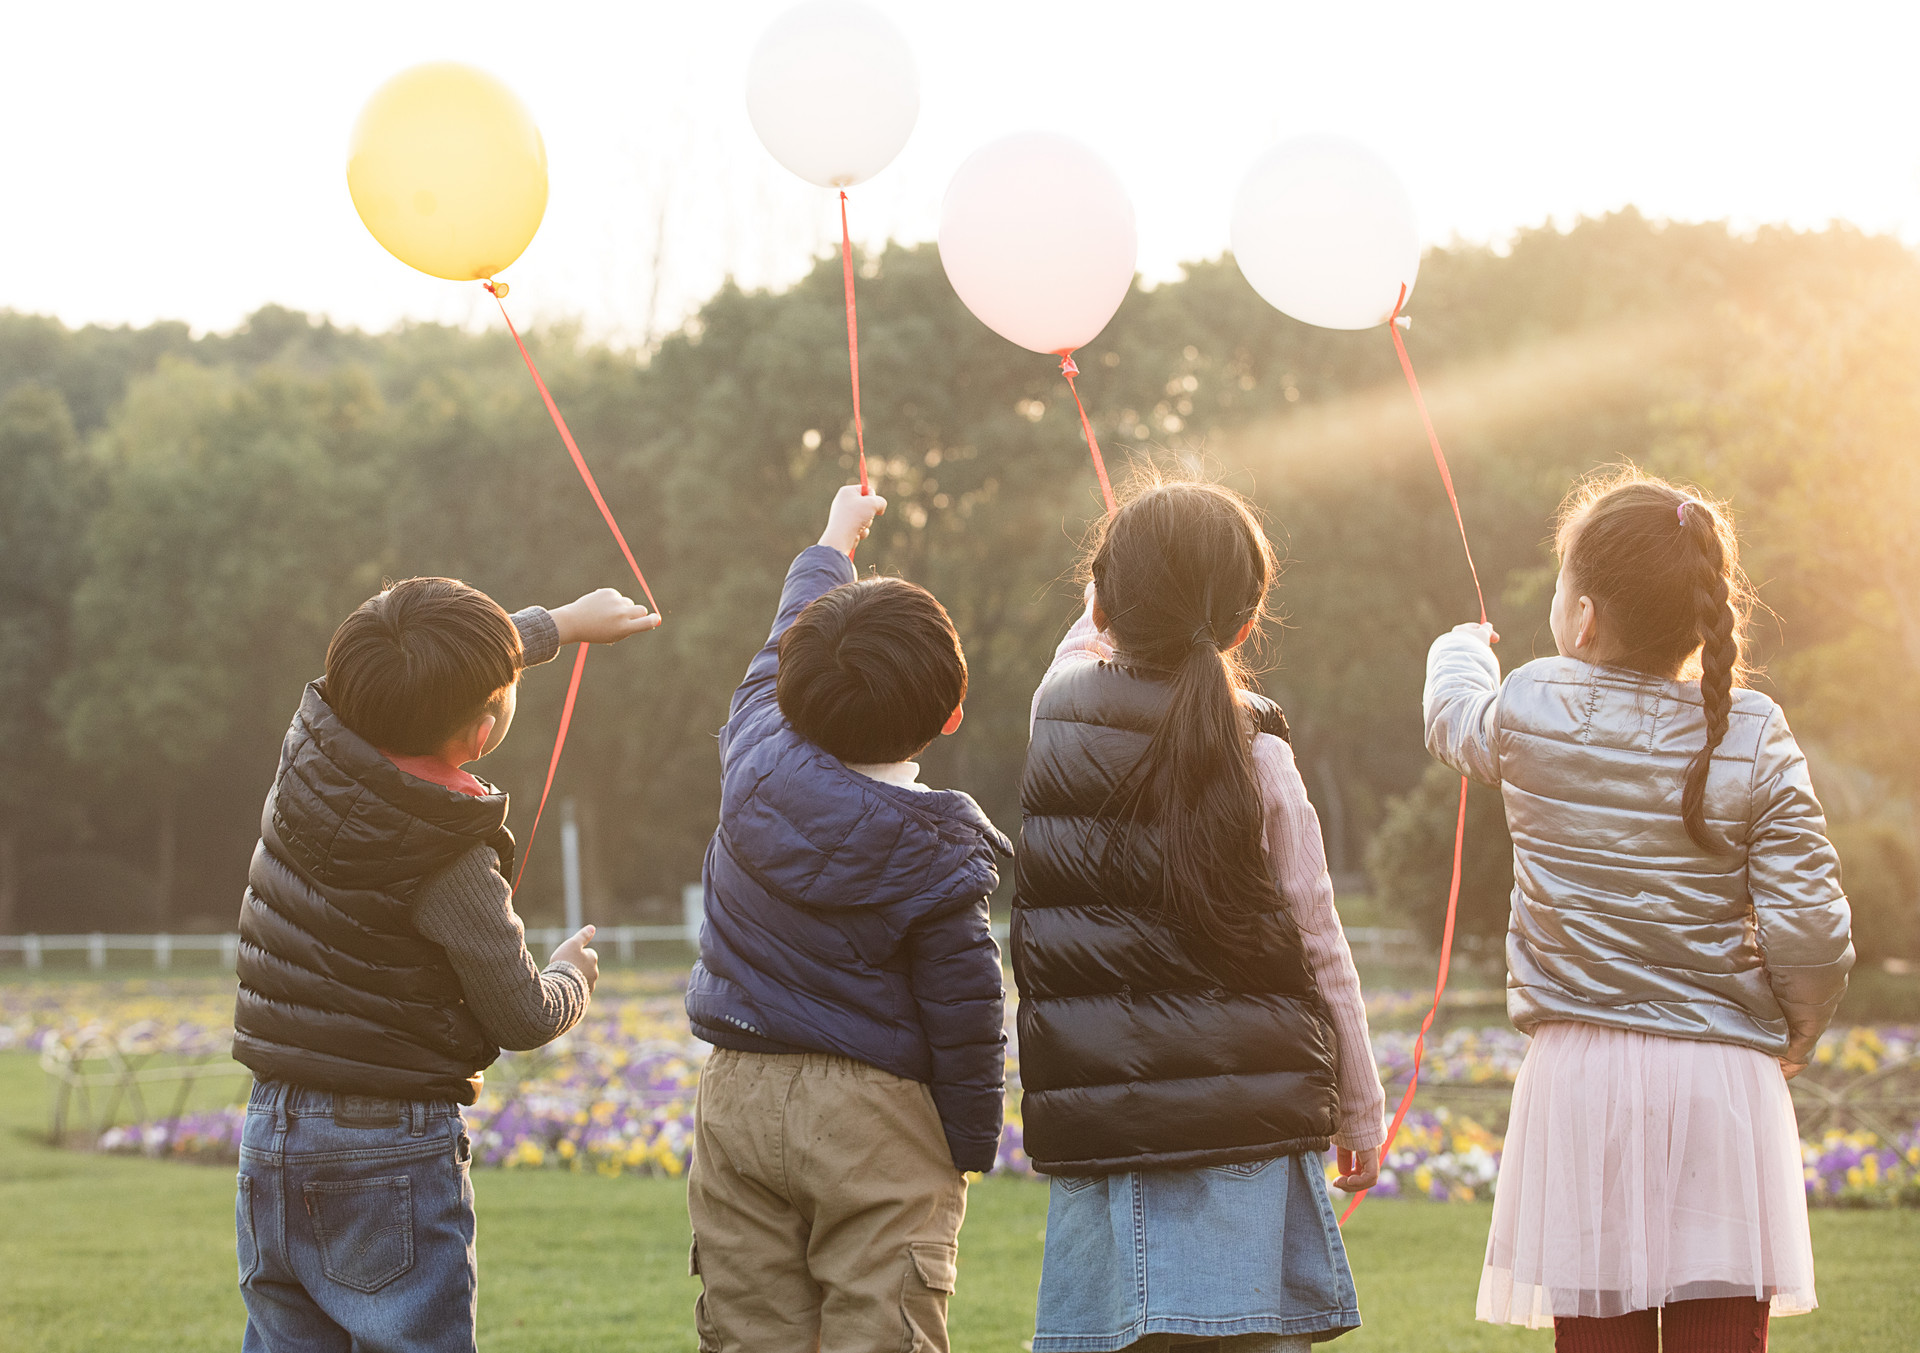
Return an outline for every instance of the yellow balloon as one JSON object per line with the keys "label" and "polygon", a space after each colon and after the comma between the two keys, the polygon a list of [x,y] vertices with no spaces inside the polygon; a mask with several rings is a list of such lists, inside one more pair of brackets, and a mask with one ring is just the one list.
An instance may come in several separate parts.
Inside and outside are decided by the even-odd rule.
{"label": "yellow balloon", "polygon": [[489,278],[515,261],[529,244],[542,221],[548,197],[547,159],[542,136],[525,106],[503,83],[483,72],[458,63],[444,62],[415,66],[392,78],[372,95],[353,129],[347,168],[348,186],[362,221],[380,244],[402,261],[430,275],[462,281]]}

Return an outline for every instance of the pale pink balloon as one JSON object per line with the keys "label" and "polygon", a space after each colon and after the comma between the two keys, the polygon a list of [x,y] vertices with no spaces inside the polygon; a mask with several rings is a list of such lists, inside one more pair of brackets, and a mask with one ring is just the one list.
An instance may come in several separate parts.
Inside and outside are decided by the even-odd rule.
{"label": "pale pink balloon", "polygon": [[941,260],[955,292],[979,319],[1003,337],[1038,352],[1065,354],[1090,342],[1110,321],[1132,283],[1138,258],[1134,209],[1116,173],[1088,147],[1064,135],[1035,131],[1008,136],[980,148],[961,165],[947,189],[938,235]]}
{"label": "pale pink balloon", "polygon": [[1254,290],[1282,312],[1312,325],[1339,329],[1365,329],[1385,322],[1413,287],[1422,251],[1412,201],[1396,172],[1375,152],[1342,136],[1312,135],[1285,140],[1265,153],[1250,170],[1236,195],[1231,222],[1231,246],[1237,263]]}
{"label": "pale pink balloon", "polygon": [[844,188],[869,179],[893,161],[913,131],[920,105],[916,61],[905,37],[891,20],[863,0],[806,0],[776,18],[759,39],[750,58],[746,88],[748,115],[763,144],[788,170],[819,186]]}

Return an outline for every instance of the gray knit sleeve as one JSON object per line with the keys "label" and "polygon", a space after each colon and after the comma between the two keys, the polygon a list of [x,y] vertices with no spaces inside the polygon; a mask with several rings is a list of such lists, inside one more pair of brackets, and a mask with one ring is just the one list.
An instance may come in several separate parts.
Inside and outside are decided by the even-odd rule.
{"label": "gray knit sleeve", "polygon": [[530,667],[548,662],[557,656],[560,646],[557,624],[549,611],[542,607],[532,606],[515,613],[511,618],[519,633],[523,644],[525,665]]}
{"label": "gray knit sleeve", "polygon": [[419,933],[446,951],[460,982],[466,1002],[490,1039],[504,1049],[525,1050],[541,1047],[569,1029],[583,1016],[590,995],[585,976],[571,964],[560,962],[540,971],[525,946],[523,924],[511,906],[511,889],[498,871],[492,849],[478,846],[428,880],[416,898],[414,920]]}

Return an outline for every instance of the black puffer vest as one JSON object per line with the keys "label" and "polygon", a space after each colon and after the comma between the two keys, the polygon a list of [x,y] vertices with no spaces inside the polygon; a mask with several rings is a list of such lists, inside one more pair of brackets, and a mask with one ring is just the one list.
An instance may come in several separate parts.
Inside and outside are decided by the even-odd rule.
{"label": "black puffer vest", "polygon": [[263,810],[262,837],[252,860],[241,912],[234,1056],[261,1078],[339,1092],[410,1099],[476,1102],[482,1071],[500,1055],[463,1001],[462,988],[444,950],[419,935],[412,922],[412,901],[425,880],[477,846],[491,846],[509,873],[515,844],[504,826],[508,803],[504,792],[477,798],[407,776],[336,717],[317,682],[309,686],[284,742],[279,771]]}
{"label": "black puffer vest", "polygon": [[[1199,958],[1163,916],[1158,871],[1126,862],[1157,859],[1155,834],[1108,859],[1109,820],[1098,817],[1111,792],[1142,756],[1170,696],[1169,685],[1109,663],[1087,662],[1057,674],[1040,697],[1022,787],[1023,823],[1010,947],[1020,994],[1018,1023],[1025,1151],[1043,1174],[1079,1175],[1231,1164],[1326,1148],[1337,1116],[1334,1036],[1289,914],[1283,907],[1263,918],[1258,943],[1229,966]],[[1287,737],[1279,707],[1256,697],[1249,702],[1254,729]]]}

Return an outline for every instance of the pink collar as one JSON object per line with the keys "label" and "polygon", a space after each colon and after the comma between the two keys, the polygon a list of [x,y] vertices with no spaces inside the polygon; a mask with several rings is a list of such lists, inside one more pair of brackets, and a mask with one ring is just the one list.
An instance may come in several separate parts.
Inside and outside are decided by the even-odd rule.
{"label": "pink collar", "polygon": [[454,791],[474,797],[487,797],[491,791],[474,775],[438,757],[430,755],[398,755],[382,750],[382,755],[403,772],[415,778],[437,784]]}

